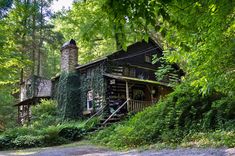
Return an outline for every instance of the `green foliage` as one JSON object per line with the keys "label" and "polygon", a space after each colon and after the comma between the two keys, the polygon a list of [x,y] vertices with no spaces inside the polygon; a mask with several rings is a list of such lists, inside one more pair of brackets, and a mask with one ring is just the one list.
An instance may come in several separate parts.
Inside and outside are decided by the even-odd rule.
{"label": "green foliage", "polygon": [[57,115],[57,102],[53,100],[42,100],[41,103],[32,107],[32,115],[31,126],[39,128],[46,127],[50,125],[55,125],[59,123],[60,122],[60,118]]}
{"label": "green foliage", "polygon": [[[217,129],[222,129],[225,131],[230,131],[234,128],[234,124],[235,120],[233,113],[234,106],[233,105],[235,101],[234,97],[224,97],[219,94],[215,94],[206,96],[198,95],[198,91],[193,89],[189,84],[185,83],[176,88],[174,92],[170,94],[167,98],[159,102],[154,106],[148,108],[132,117],[130,120],[123,124],[108,128],[100,132],[94,136],[94,140],[98,142],[116,147],[135,147],[141,145],[147,145],[162,142],[170,144],[174,143],[180,144],[186,135],[191,135],[198,132],[208,131],[209,130],[213,132]],[[227,142],[234,144],[233,140],[228,138]],[[227,146],[227,143],[223,144]]]}
{"label": "green foliage", "polygon": [[216,131],[202,132],[191,134],[186,136],[182,142],[181,145],[185,147],[206,147],[210,146],[215,147],[221,147],[226,146],[232,148],[235,146],[235,141],[234,143],[235,138],[235,134],[234,130],[229,131],[217,130]]}
{"label": "green foliage", "polygon": [[[84,73],[80,74],[80,84],[81,82],[80,89],[80,103],[83,110],[86,110],[87,108],[87,95],[88,91],[93,91],[93,95],[96,97],[92,103],[92,107],[95,109],[101,107],[103,101],[104,102],[104,98],[101,97],[105,97],[105,88],[106,84],[105,80],[103,76],[105,66],[101,64],[101,65],[88,69]],[[103,99],[101,103],[101,101],[100,99]]]}
{"label": "green foliage", "polygon": [[99,125],[100,121],[100,117],[93,117],[93,118],[83,125],[83,129],[86,131],[88,131],[93,128],[97,126],[98,123]]}
{"label": "green foliage", "polygon": [[[9,129],[4,132],[0,135],[0,149],[24,148],[37,147],[47,146],[51,146],[69,143],[69,142],[82,139],[83,136],[87,134],[91,129],[95,127],[98,122],[98,119],[94,119],[85,124],[81,121],[67,121],[63,123],[59,124],[50,125],[39,125],[35,126],[30,124],[27,128],[26,126],[13,128],[14,129]],[[49,103],[53,101],[44,101],[44,103],[48,104]],[[43,122],[40,124],[44,124]],[[50,108],[49,111],[50,113]]]}
{"label": "green foliage", "polygon": [[58,112],[61,118],[64,119],[76,119],[82,116],[82,109],[80,103],[80,84],[78,80],[80,78],[78,74],[76,73],[66,73],[64,72],[60,75],[57,93],[58,108]]}
{"label": "green foliage", "polygon": [[35,136],[29,135],[25,135],[23,136],[19,136],[12,142],[14,145],[14,147],[19,148],[25,148],[34,147],[38,147],[42,146],[44,136]]}
{"label": "green foliage", "polygon": [[12,119],[16,119],[17,111],[13,105],[15,101],[13,96],[11,94],[11,87],[8,87],[4,88],[4,89],[0,87],[0,121],[3,122],[3,126],[6,128],[10,128],[15,127],[17,121]]}
{"label": "green foliage", "polygon": [[[95,0],[91,1],[80,1],[74,4],[72,10],[65,16],[67,20],[61,30],[66,32],[66,34],[72,34],[69,32],[75,32],[73,35],[82,40],[81,45],[84,46],[92,45],[97,51],[96,45],[100,46],[104,45],[109,47],[105,44],[95,42],[100,39],[106,41],[109,45],[113,45],[107,40],[110,38],[117,41],[125,49],[128,43],[143,39],[147,40],[149,35],[162,41],[165,50],[164,54],[168,61],[178,63],[183,70],[187,73],[186,78],[191,81],[191,85],[195,87],[200,93],[209,94],[214,90],[218,92],[222,92],[228,95],[234,95],[235,86],[234,85],[234,34],[234,2],[229,0],[221,1],[205,1],[199,0],[191,2],[186,0],[180,1],[162,1],[124,0],[117,1],[109,0]],[[92,56],[85,52],[83,58]],[[97,56],[101,56],[95,52],[93,52]],[[60,23],[64,21],[59,19]]]}
{"label": "green foliage", "polygon": [[32,115],[31,126],[37,128],[48,127],[46,126],[54,125],[58,124],[60,122],[60,118],[57,115],[57,102],[53,100],[42,100],[41,103],[32,107]]}
{"label": "green foliage", "polygon": [[[9,129],[3,132],[0,136],[0,145],[1,149],[5,149],[19,147],[24,147],[28,146],[25,144],[28,144],[30,146],[34,146],[33,143],[34,141],[32,141],[37,134],[38,134],[37,130],[27,127],[17,127],[15,128]],[[27,136],[33,136],[31,137],[30,137],[27,141]],[[35,144],[37,142],[35,139]],[[20,144],[20,140],[22,141]]]}
{"label": "green foliage", "polygon": [[69,126],[71,127],[66,127],[60,130],[62,131],[59,132],[59,136],[72,141],[81,139],[81,138],[83,135],[83,130],[81,128],[73,127]]}
{"label": "green foliage", "polygon": [[4,135],[0,135],[0,150],[10,148],[14,146],[11,140],[13,140],[9,137]]}
{"label": "green foliage", "polygon": [[61,144],[68,143],[68,140],[65,138],[63,138],[59,136],[59,132],[61,131],[62,127],[60,126],[50,126],[46,128],[44,128],[41,132],[40,130],[40,135],[44,136],[43,141],[43,145],[46,146],[60,145]]}
{"label": "green foliage", "polygon": [[35,118],[40,118],[42,115],[42,117],[45,116],[55,116],[56,114],[56,108],[57,106],[56,101],[52,100],[43,100],[45,99],[41,100],[41,103],[32,107],[32,115],[33,113]]}
{"label": "green foliage", "polygon": [[8,10],[11,8],[13,1],[14,0],[2,0],[0,3],[0,18],[1,18],[5,17],[3,16],[6,15]]}

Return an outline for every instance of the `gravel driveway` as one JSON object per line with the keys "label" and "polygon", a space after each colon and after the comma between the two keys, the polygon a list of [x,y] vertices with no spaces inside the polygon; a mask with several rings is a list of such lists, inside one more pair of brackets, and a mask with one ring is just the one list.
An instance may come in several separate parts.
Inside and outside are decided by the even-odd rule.
{"label": "gravel driveway", "polygon": [[100,148],[93,146],[88,146],[82,145],[84,146],[72,147],[53,147],[27,150],[11,151],[4,151],[0,152],[0,156],[17,156],[21,155],[32,156],[80,156],[78,155],[85,156],[120,156],[118,155],[125,156],[235,156],[235,148],[226,149],[220,148],[221,149],[209,148],[204,148],[206,149],[198,148],[181,148],[173,150],[174,149],[166,149],[155,151],[156,150],[136,151],[136,150],[124,152],[112,151],[104,148]]}

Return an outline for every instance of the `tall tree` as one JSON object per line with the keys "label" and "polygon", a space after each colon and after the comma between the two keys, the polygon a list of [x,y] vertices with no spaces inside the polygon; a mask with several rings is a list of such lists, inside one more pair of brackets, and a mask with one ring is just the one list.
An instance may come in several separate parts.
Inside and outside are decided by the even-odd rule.
{"label": "tall tree", "polygon": [[[13,108],[8,112],[14,112],[14,108],[12,106],[15,102],[11,94],[18,91],[19,86],[18,85],[20,79],[21,83],[25,78],[32,74],[43,76],[52,76],[50,74],[56,74],[51,70],[53,69],[47,68],[52,71],[44,72],[49,74],[44,74],[43,69],[47,69],[45,63],[51,61],[47,57],[47,55],[53,56],[49,53],[55,50],[54,48],[59,49],[57,45],[60,41],[62,39],[61,35],[53,31],[53,27],[52,23],[48,20],[51,15],[49,8],[52,1],[40,0],[42,1],[30,0],[24,0],[20,1],[16,0],[18,1],[13,1],[13,7],[8,10],[7,14],[5,13],[3,18],[0,19],[0,47],[1,45],[0,54],[0,110],[4,110],[9,108]],[[3,112],[0,111],[0,118],[4,118]],[[51,47],[48,51],[44,49],[51,46]],[[5,107],[7,105],[10,107]],[[52,70],[56,71],[55,69]]]}
{"label": "tall tree", "polygon": [[[75,29],[78,33],[80,38],[91,41],[95,38],[114,38],[120,30],[122,46],[125,48],[128,41],[134,35],[138,40],[143,38],[147,40],[148,36],[152,34],[160,36],[163,40],[163,44],[165,51],[165,56],[169,62],[177,62],[186,72],[186,78],[190,80],[192,86],[198,89],[202,94],[207,94],[214,90],[230,95],[234,95],[235,86],[234,59],[235,58],[234,51],[234,18],[235,14],[234,7],[234,2],[230,0],[221,1],[213,0],[208,1],[198,0],[190,2],[186,0],[175,1],[171,0],[164,1],[146,0],[121,0],[117,1],[113,0],[92,0],[94,1],[78,2],[73,6],[72,11],[68,13],[68,19],[70,24],[68,30]],[[114,25],[116,31],[114,31]],[[78,26],[76,30],[76,25]]]}

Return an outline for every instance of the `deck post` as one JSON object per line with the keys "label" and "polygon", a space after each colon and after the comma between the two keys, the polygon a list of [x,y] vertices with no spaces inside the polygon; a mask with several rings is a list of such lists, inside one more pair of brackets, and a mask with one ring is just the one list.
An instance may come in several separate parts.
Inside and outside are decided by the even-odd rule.
{"label": "deck post", "polygon": [[129,113],[129,92],[128,81],[126,81],[126,92],[127,106],[127,110]]}
{"label": "deck post", "polygon": [[20,106],[18,106],[18,123],[20,123]]}
{"label": "deck post", "polygon": [[151,101],[153,104],[153,96],[152,91],[153,87],[148,85],[149,84],[146,85],[148,90],[150,94]]}
{"label": "deck post", "polygon": [[29,113],[30,109],[30,105],[28,103],[27,108],[27,124],[28,124],[30,120]]}

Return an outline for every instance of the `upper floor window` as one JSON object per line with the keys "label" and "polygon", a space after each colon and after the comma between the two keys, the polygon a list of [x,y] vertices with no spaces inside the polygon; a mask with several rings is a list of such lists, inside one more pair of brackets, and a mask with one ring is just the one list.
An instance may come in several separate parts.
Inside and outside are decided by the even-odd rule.
{"label": "upper floor window", "polygon": [[129,67],[125,67],[123,71],[123,75],[125,76],[129,76],[134,77],[136,76],[136,69],[134,68]]}
{"label": "upper floor window", "polygon": [[132,77],[136,77],[136,69],[134,68],[130,68],[130,76]]}
{"label": "upper floor window", "polygon": [[128,67],[124,67],[123,74],[125,76],[129,76],[129,68]]}
{"label": "upper floor window", "polygon": [[146,54],[145,57],[145,62],[150,63],[152,63],[151,56],[150,54]]}

